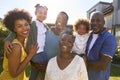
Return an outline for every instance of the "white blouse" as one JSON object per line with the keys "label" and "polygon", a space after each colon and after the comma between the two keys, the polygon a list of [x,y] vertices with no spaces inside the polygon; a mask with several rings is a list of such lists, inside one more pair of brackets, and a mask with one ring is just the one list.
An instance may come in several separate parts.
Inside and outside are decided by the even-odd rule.
{"label": "white blouse", "polygon": [[88,77],[85,64],[83,59],[77,55],[76,55],[69,65],[64,69],[62,70],[60,69],[57,63],[57,57],[55,57],[51,59],[50,60],[48,63],[47,70],[46,71],[45,80],[88,80]]}
{"label": "white blouse", "polygon": [[82,35],[76,34],[76,36],[75,41],[73,46],[72,51],[78,53],[76,54],[80,54],[83,53],[81,54],[85,53],[86,45],[87,41],[89,37],[89,33],[87,34]]}

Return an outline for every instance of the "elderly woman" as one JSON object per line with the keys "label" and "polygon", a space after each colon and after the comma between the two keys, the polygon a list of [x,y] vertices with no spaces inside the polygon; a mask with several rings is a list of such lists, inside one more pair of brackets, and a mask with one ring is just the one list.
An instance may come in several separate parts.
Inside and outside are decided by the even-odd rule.
{"label": "elderly woman", "polygon": [[77,55],[71,53],[71,50],[73,46],[74,40],[74,36],[72,35],[68,32],[64,32],[61,36],[61,39],[59,44],[60,48],[60,55],[57,56],[52,58],[48,63],[47,69],[46,71],[45,80],[88,80],[88,78],[85,64],[83,58],[82,58]]}

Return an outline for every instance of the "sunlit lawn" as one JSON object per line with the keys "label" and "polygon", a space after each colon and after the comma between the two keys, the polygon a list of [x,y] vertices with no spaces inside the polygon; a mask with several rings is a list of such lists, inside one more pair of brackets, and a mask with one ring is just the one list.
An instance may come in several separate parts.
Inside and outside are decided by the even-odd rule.
{"label": "sunlit lawn", "polygon": [[111,67],[110,80],[120,80],[120,67],[117,67],[112,65]]}

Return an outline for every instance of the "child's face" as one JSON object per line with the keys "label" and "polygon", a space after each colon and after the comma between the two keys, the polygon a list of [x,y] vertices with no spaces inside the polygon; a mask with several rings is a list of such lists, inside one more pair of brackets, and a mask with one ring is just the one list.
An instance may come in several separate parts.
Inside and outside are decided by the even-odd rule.
{"label": "child's face", "polygon": [[76,30],[78,34],[83,35],[89,32],[87,31],[85,26],[83,25],[79,25],[77,30]]}
{"label": "child's face", "polygon": [[38,21],[42,22],[46,19],[47,15],[47,9],[43,7],[40,7],[35,13],[37,20],[40,20]]}

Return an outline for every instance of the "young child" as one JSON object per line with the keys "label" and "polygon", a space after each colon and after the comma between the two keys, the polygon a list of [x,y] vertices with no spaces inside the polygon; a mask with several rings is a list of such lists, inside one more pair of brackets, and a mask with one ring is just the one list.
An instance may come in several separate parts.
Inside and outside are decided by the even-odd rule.
{"label": "young child", "polygon": [[[28,42],[28,47],[29,45],[30,44],[36,42],[34,41],[38,42],[39,49],[38,50],[36,54],[32,59],[31,62],[40,65],[38,64],[43,65],[40,63],[46,63],[47,64],[48,59],[47,61],[47,56],[45,52],[44,51],[45,41],[46,35],[45,34],[47,30],[47,29],[43,22],[46,18],[47,16],[47,7],[43,6],[41,6],[38,4],[34,7],[36,8],[35,12],[36,18],[35,22],[34,20],[31,26],[30,37],[29,35],[28,40],[29,40],[32,42]],[[35,68],[34,65],[32,65],[31,70],[30,80],[36,80],[36,79],[38,75],[39,73],[41,77],[41,80],[44,80],[44,72],[42,72]],[[44,65],[43,67],[45,67]],[[34,40],[31,40],[32,39]]]}
{"label": "young child", "polygon": [[81,58],[84,54],[85,55],[86,44],[89,37],[89,31],[90,23],[88,19],[78,19],[74,25],[73,27],[76,33],[75,38],[76,36],[75,40],[74,45],[72,49],[73,52],[81,56]]}

